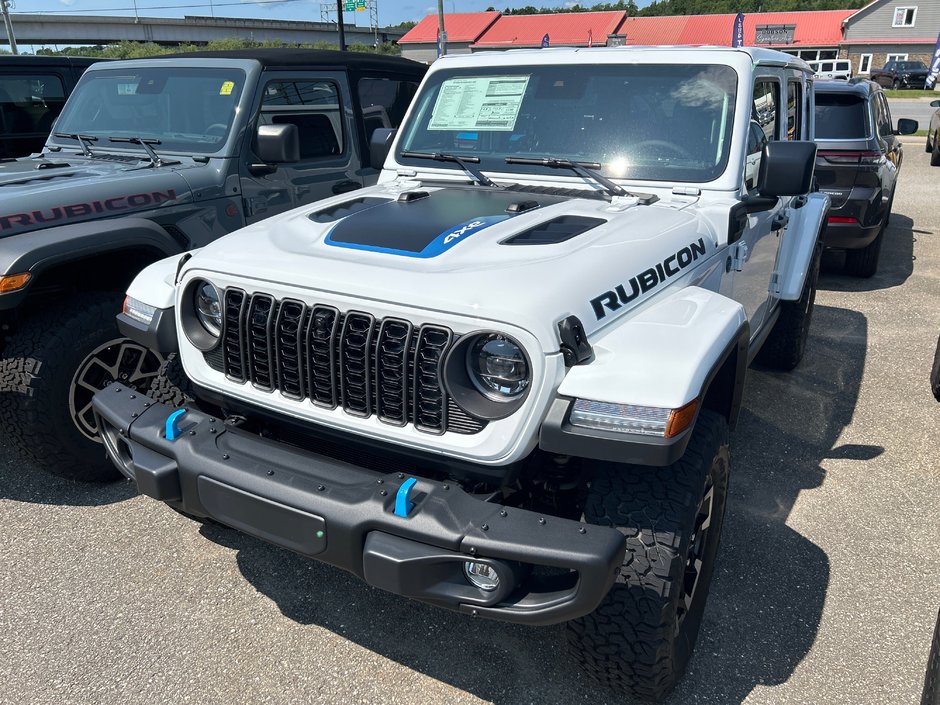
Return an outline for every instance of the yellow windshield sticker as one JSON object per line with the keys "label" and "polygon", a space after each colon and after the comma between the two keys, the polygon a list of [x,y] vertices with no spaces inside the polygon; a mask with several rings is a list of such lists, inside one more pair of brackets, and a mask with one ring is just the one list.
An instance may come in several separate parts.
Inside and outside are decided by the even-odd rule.
{"label": "yellow windshield sticker", "polygon": [[230,81],[225,81],[220,88],[219,95],[227,96],[232,94],[234,87],[234,82]]}

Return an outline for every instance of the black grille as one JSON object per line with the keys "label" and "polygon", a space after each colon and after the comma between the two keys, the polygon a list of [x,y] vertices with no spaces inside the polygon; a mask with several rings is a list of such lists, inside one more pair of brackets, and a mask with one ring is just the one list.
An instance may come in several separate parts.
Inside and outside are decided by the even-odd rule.
{"label": "black grille", "polygon": [[287,398],[298,400],[309,399],[313,404],[327,408],[342,407],[347,413],[361,417],[377,416],[382,422],[400,426],[410,423],[423,432],[474,434],[485,428],[486,422],[471,417],[451,400],[441,384],[440,371],[446,353],[456,338],[448,328],[428,325],[415,327],[408,321],[394,318],[378,319],[367,313],[355,311],[343,313],[330,306],[309,306],[294,300],[277,301],[267,293],[250,295],[233,288],[225,290],[221,352],[205,353],[206,363],[236,382],[249,382],[260,390],[281,392]]}

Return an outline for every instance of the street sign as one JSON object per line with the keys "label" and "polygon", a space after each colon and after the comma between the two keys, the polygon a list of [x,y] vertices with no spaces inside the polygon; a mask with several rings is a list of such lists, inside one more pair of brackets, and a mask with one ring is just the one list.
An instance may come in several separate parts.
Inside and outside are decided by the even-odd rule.
{"label": "street sign", "polygon": [[365,11],[368,7],[368,0],[344,0],[343,9],[344,12],[354,12]]}

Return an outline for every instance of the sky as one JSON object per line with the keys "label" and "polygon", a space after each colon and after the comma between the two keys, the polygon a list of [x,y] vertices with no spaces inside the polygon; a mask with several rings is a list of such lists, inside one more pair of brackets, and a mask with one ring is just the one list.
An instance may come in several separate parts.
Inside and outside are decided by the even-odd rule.
{"label": "sky", "polygon": [[[191,0],[10,0],[11,11],[15,13],[55,13],[59,15],[120,15],[133,16],[136,1],[138,16],[157,17],[180,17],[187,15],[219,16],[317,21],[321,19],[320,1],[314,0],[263,0],[259,2],[244,0],[210,0]],[[404,21],[418,21],[428,14],[437,14],[436,0],[374,0],[377,4],[380,26],[395,25]],[[532,5],[538,7],[556,7],[575,4],[564,0],[526,0],[514,3],[503,0],[501,4],[495,0],[444,0],[444,14],[451,12],[481,12],[491,5],[499,9],[516,5]],[[369,26],[369,12],[344,13],[344,23]],[[330,8],[335,19],[336,1],[329,0],[324,4]]]}

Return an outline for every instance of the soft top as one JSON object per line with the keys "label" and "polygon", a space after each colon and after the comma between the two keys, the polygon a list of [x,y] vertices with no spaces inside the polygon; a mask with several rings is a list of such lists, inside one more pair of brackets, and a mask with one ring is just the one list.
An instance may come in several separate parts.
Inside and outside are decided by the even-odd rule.
{"label": "soft top", "polygon": [[291,66],[336,65],[356,70],[377,70],[382,69],[424,73],[427,69],[423,64],[399,57],[361,52],[340,52],[336,50],[324,50],[289,48],[259,48],[221,51],[204,51],[188,52],[147,57],[148,59],[183,58],[202,58],[256,60],[265,67]]}

